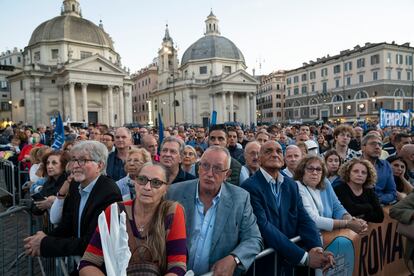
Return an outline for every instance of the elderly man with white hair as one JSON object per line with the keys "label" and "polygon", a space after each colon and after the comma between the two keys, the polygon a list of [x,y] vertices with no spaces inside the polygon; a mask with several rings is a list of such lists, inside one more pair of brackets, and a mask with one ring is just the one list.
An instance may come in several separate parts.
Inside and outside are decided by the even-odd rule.
{"label": "elderly man with white hair", "polygon": [[286,168],[282,170],[282,173],[288,177],[292,179],[293,179],[294,172],[302,159],[304,157],[301,150],[298,146],[294,145],[288,145],[285,151],[285,162]]}

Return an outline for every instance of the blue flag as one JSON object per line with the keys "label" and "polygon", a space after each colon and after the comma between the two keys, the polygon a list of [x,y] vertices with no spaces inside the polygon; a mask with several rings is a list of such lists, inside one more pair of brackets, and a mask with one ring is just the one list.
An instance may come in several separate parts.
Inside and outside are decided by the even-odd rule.
{"label": "blue flag", "polygon": [[51,147],[53,147],[51,148],[57,150],[61,149],[65,141],[64,130],[62,119],[60,113],[59,113],[57,118],[56,121],[56,125],[54,131],[54,142]]}
{"label": "blue flag", "polygon": [[216,125],[217,121],[217,111],[213,111],[212,114],[212,116],[210,124],[212,126]]}
{"label": "blue flag", "polygon": [[158,131],[159,135],[159,139],[158,143],[159,147],[160,147],[164,138],[164,128],[162,120],[161,115],[162,114],[158,113],[158,125],[159,129]]}

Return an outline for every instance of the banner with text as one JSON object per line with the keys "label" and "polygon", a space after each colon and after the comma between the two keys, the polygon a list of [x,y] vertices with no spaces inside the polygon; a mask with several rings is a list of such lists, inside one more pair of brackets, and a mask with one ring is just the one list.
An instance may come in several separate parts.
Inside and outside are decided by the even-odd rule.
{"label": "banner with text", "polygon": [[405,238],[396,232],[397,221],[389,217],[389,211],[390,207],[384,207],[384,221],[381,223],[369,223],[369,228],[367,234],[363,235],[359,235],[351,230],[345,229],[328,232],[323,232],[323,238],[325,250],[331,251],[335,256],[336,264],[335,268],[329,270],[326,275],[347,275],[351,276],[378,275],[391,275],[395,276],[402,275],[410,275],[409,271],[403,259],[404,254]]}
{"label": "banner with text", "polygon": [[411,126],[411,117],[412,111],[410,110],[402,111],[404,110],[398,110],[380,109],[380,127],[382,128],[394,126],[398,127],[402,127],[406,128]]}

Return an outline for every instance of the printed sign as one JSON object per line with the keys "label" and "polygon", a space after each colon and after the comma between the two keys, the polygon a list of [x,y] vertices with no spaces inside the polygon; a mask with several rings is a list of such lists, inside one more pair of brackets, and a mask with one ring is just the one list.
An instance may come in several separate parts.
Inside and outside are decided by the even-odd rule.
{"label": "printed sign", "polygon": [[411,121],[411,111],[394,110],[380,109],[380,127],[383,128],[392,126],[401,127],[410,127]]}

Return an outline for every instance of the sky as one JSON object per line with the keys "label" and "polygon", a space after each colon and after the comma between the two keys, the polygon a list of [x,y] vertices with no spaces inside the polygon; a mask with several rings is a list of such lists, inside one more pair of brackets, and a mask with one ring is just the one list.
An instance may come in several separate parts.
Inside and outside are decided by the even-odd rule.
{"label": "sky", "polygon": [[[414,22],[412,12],[414,8],[413,0],[294,0],[171,0],[167,1],[159,0],[146,1],[142,0],[80,0],[83,17],[97,24],[102,20],[105,30],[114,40],[115,49],[121,56],[122,64],[134,72],[150,64],[156,56],[164,35],[165,25],[169,25],[170,34],[178,48],[179,60],[187,48],[204,35],[205,27],[204,21],[212,9],[219,20],[221,34],[234,42],[244,55],[248,72],[252,73],[253,68],[257,74],[267,74],[277,70],[288,70],[301,67],[303,62],[308,62],[327,55],[333,56],[343,50],[352,48],[357,45],[363,45],[367,42],[393,42],[400,44],[410,42],[414,47]],[[59,15],[63,0],[0,0],[0,52],[17,48],[22,49],[26,46],[34,29],[43,22]]]}

